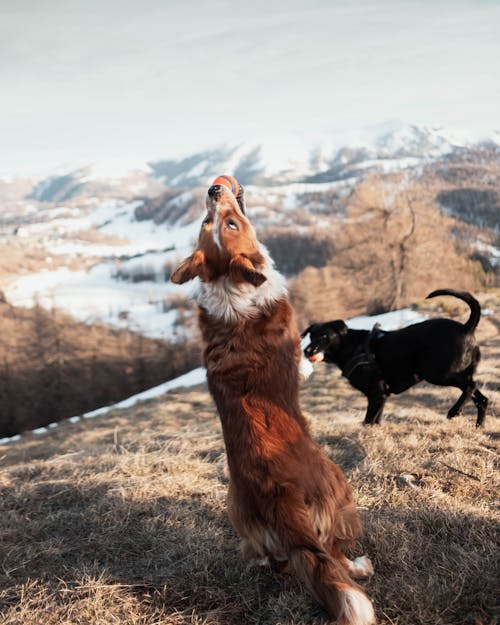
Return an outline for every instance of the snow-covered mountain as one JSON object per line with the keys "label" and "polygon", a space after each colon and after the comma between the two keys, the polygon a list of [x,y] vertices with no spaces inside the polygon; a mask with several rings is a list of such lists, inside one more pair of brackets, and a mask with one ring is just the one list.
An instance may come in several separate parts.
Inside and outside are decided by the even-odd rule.
{"label": "snow-covered mountain", "polygon": [[83,196],[114,197],[127,198],[135,196],[152,196],[159,192],[163,186],[155,178],[153,171],[147,163],[137,162],[132,163],[124,161],[112,162],[101,162],[62,167],[51,175],[38,181],[28,195],[28,198],[40,202],[64,202],[77,197]]}
{"label": "snow-covered mountain", "polygon": [[274,186],[292,183],[337,181],[372,172],[400,170],[470,147],[485,145],[498,149],[500,145],[500,133],[495,131],[484,137],[442,128],[433,128],[393,122],[368,129],[356,136],[286,137],[269,136],[201,151],[184,157],[139,163],[127,162],[80,164],[76,167],[67,167],[38,182],[29,195],[31,199],[44,202],[59,202],[82,196],[111,196],[129,199],[136,197],[152,197],[163,188],[191,188],[205,185],[222,172],[230,172],[243,184]]}
{"label": "snow-covered mountain", "polygon": [[493,132],[485,138],[447,129],[390,123],[384,126],[366,130],[357,137],[286,138],[268,137],[199,153],[180,160],[173,159],[150,163],[155,175],[169,187],[205,185],[222,171],[232,172],[243,184],[270,185],[318,180],[324,181],[335,181],[346,177],[350,170],[383,170],[400,169],[433,159],[469,147],[487,144],[500,147],[500,134]]}

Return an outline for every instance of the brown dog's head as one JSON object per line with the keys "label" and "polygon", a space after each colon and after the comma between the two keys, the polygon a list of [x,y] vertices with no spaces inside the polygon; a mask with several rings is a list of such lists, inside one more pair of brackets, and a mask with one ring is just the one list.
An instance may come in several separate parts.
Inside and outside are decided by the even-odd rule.
{"label": "brown dog's head", "polygon": [[196,248],[192,254],[172,273],[171,280],[179,285],[198,276],[202,282],[213,282],[224,276],[228,276],[234,284],[248,283],[259,287],[267,278],[261,271],[264,261],[254,230],[233,193],[225,185],[214,185],[209,188],[206,199],[207,213],[202,223]]}

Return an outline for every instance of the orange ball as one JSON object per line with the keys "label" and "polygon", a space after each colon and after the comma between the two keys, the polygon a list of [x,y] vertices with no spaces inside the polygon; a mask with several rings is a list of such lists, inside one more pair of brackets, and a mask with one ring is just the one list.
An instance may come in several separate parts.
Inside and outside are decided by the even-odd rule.
{"label": "orange ball", "polygon": [[227,187],[231,191],[236,198],[241,190],[241,188],[237,180],[233,177],[229,175],[224,174],[224,175],[219,176],[212,182],[212,186],[215,185],[223,185]]}

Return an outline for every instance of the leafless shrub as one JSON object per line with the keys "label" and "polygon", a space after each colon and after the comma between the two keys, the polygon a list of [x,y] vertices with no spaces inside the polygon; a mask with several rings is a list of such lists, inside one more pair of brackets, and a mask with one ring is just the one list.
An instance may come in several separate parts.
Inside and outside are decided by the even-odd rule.
{"label": "leafless shrub", "polygon": [[334,244],[331,238],[327,234],[315,232],[312,228],[305,232],[288,228],[282,229],[273,228],[264,232],[262,238],[263,242],[268,249],[275,263],[278,270],[287,276],[296,275],[307,266],[320,267],[326,265],[334,254]]}
{"label": "leafless shrub", "polygon": [[184,294],[179,294],[175,293],[169,295],[164,298],[163,303],[163,311],[167,312],[171,310],[177,310],[181,311],[188,310],[192,310],[196,309],[196,305],[191,298],[187,298]]}
{"label": "leafless shrub", "polygon": [[114,278],[135,283],[146,281],[156,281],[157,275],[153,265],[148,263],[143,264],[136,264],[133,266],[129,266],[121,264],[116,269],[113,275]]}

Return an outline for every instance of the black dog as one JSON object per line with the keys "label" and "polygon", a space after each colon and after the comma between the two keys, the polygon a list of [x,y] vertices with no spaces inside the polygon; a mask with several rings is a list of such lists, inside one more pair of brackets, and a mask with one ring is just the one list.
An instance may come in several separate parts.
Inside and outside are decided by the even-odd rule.
{"label": "black dog", "polygon": [[432,319],[394,331],[383,331],[376,325],[372,331],[348,329],[343,320],[312,324],[303,332],[302,338],[309,334],[310,343],[304,350],[305,356],[313,361],[324,361],[338,365],[351,385],[364,393],[368,399],[368,406],[364,424],[380,423],[387,395],[400,393],[423,380],[436,385],[458,387],[463,393],[447,414],[449,419],[456,416],[466,401],[471,397],[477,409],[476,426],[481,426],[484,420],[488,400],[478,389],[473,379],[480,357],[480,351],[473,334],[481,315],[480,305],[471,294],[442,288],[431,293],[426,298],[449,295],[459,298],[469,305],[471,313],[467,322],[463,324],[447,319]]}

